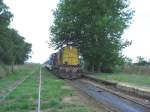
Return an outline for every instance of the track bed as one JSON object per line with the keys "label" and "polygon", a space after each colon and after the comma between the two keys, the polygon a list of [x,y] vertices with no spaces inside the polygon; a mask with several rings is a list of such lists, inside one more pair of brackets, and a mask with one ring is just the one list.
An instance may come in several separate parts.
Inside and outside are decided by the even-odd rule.
{"label": "track bed", "polygon": [[75,87],[81,91],[89,96],[97,102],[100,103],[104,105],[112,111],[125,112],[150,112],[150,108],[144,106],[132,101],[127,99],[114,94],[103,89],[98,87],[91,83],[88,82],[90,81],[86,81],[83,79],[79,79],[81,80],[75,80],[71,82],[74,87]]}

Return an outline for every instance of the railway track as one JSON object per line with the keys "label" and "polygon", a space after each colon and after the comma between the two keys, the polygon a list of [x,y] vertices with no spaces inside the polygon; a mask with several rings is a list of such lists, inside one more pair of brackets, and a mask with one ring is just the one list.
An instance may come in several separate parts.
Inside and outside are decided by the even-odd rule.
{"label": "railway track", "polygon": [[95,100],[95,102],[104,105],[106,109],[107,107],[108,112],[150,112],[150,103],[148,102],[143,102],[145,101],[138,98],[133,97],[122,93],[116,90],[111,84],[103,85],[100,84],[95,82],[96,81],[92,81],[87,78],[83,78],[81,79],[69,81],[71,84],[73,86],[80,91],[86,95],[90,97],[90,98]]}
{"label": "railway track", "polygon": [[12,92],[16,90],[17,87],[21,85],[24,81],[28,79],[31,75],[29,75],[25,76],[22,80],[21,78],[20,80],[15,82],[15,84],[11,84],[13,85],[9,88],[12,88],[7,90],[8,91],[5,95],[4,94],[0,100],[0,102],[4,101],[6,97],[8,97]]}

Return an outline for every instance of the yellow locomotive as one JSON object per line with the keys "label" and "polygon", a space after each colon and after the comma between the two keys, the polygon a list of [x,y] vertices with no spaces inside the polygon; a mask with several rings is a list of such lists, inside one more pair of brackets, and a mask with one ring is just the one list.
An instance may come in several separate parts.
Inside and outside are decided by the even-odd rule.
{"label": "yellow locomotive", "polygon": [[81,70],[80,66],[79,53],[77,48],[75,47],[69,46],[65,46],[67,47],[64,47],[61,49],[56,53],[52,54],[50,58],[49,59],[49,68],[52,70],[56,71],[59,77],[66,79],[73,79],[80,78],[81,76]]}

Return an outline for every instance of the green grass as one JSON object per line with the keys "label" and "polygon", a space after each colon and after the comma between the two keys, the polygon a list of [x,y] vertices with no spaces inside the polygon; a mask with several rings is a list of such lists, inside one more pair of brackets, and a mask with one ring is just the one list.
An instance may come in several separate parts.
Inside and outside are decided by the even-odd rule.
{"label": "green grass", "polygon": [[15,72],[7,77],[6,77],[1,81],[0,86],[3,90],[5,88],[1,86],[6,86],[6,88],[9,88],[10,85],[14,83],[18,80],[27,75],[30,75],[29,78],[28,78],[20,85],[13,91],[7,96],[6,97],[4,100],[0,101],[0,112],[29,112],[29,110],[35,110],[36,106],[36,100],[38,95],[37,94],[38,84],[37,79],[38,81],[37,72],[38,66],[34,66],[36,67],[26,67],[23,69],[18,70],[20,71]]}
{"label": "green grass", "polygon": [[43,89],[42,87],[42,95],[41,93],[42,99],[41,97],[42,105],[41,103],[42,107],[42,110],[50,110],[47,112],[51,111],[49,112],[91,112],[89,108],[84,105],[79,102],[81,101],[77,102],[75,101],[71,103],[72,104],[63,101],[65,97],[70,97],[75,96],[75,93],[73,89],[66,89],[62,87],[67,87],[69,86],[65,81],[61,80],[58,79],[46,70],[43,70],[42,75],[43,73],[42,78],[43,80],[42,85]]}
{"label": "green grass", "polygon": [[101,74],[97,74],[97,77],[102,78],[100,79],[111,80],[122,82],[123,82],[139,86],[143,86],[150,87],[150,76],[148,75],[144,75],[140,74],[142,75],[136,74],[127,74],[119,73],[121,74],[117,73],[109,74],[103,73],[99,73]]}
{"label": "green grass", "polygon": [[[39,74],[39,66],[35,66],[31,67],[27,66],[23,66],[25,67],[22,67],[17,71],[10,75],[2,79],[0,79],[0,86],[1,90],[5,91],[13,85],[17,81],[22,79],[26,76],[29,75],[29,78],[28,78],[20,85],[13,91],[3,100],[0,100],[0,112],[35,112],[37,108],[38,94]],[[79,98],[78,100],[80,101],[72,101],[72,103],[66,102],[64,102],[64,98],[68,97],[72,98],[70,97],[76,96],[75,90],[74,90],[63,80],[58,79],[51,73],[45,69],[42,69],[42,81],[41,100],[41,110],[44,112],[92,112],[87,106],[82,103],[81,102]],[[66,87],[68,87],[71,89],[66,89]],[[6,94],[1,94],[4,95]]]}
{"label": "green grass", "polygon": [[29,65],[25,65],[23,66],[17,66],[17,70],[15,72],[11,73],[10,73],[6,76],[1,79],[0,80],[0,91],[1,89],[0,94],[0,98],[5,94],[10,91],[8,90],[10,89],[17,84],[18,81],[22,80],[28,75],[32,74],[35,70],[35,68],[36,70],[38,66]]}

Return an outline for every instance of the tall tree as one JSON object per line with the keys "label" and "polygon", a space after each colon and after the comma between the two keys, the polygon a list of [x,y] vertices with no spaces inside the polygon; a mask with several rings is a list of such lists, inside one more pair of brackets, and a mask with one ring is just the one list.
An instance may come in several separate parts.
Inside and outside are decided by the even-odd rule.
{"label": "tall tree", "polygon": [[31,44],[28,43],[24,41],[24,37],[20,36],[16,30],[12,29],[7,29],[7,30],[5,29],[2,33],[0,37],[0,43],[2,50],[0,50],[0,58],[3,62],[7,64],[11,64],[12,66],[12,71],[13,69],[14,64],[23,64],[25,60],[26,61],[29,57],[29,53],[31,52]]}
{"label": "tall tree", "polygon": [[4,52],[6,47],[7,47],[9,46],[5,43],[9,40],[8,39],[6,35],[9,33],[7,33],[9,29],[8,28],[8,27],[13,16],[11,12],[10,12],[8,7],[3,3],[3,0],[0,0],[0,59],[4,56]]}
{"label": "tall tree", "polygon": [[6,27],[4,28],[8,27],[8,26],[10,23],[13,16],[11,12],[10,12],[8,7],[3,3],[3,0],[0,0],[0,28],[2,28]]}
{"label": "tall tree", "polygon": [[18,32],[14,29],[9,28],[9,26],[13,16],[11,12],[10,12],[8,7],[3,3],[3,0],[0,0],[0,62],[2,62],[6,64],[11,64],[12,66],[12,71],[13,69],[13,65],[16,64],[23,64],[25,60],[26,61],[29,57],[29,53],[31,52],[31,44],[28,43],[24,41],[24,37],[20,36]]}
{"label": "tall tree", "polygon": [[140,56],[135,57],[137,58],[137,63],[135,64],[140,65],[144,65],[142,66],[146,65],[149,65],[148,61],[144,58],[144,57]]}
{"label": "tall tree", "polygon": [[57,48],[64,45],[69,43],[70,42],[74,45],[76,45],[80,50],[80,51],[88,65],[92,65],[93,70],[97,69],[98,70],[104,70],[108,68],[111,69],[115,65],[121,63],[122,59],[121,50],[130,44],[131,43],[127,41],[123,41],[121,38],[122,33],[123,34],[124,29],[128,27],[131,21],[133,15],[133,11],[127,7],[129,7],[129,1],[127,0],[72,0],[60,0],[58,7],[54,12],[55,20],[54,19],[54,24],[51,28],[51,40],[53,45]]}

